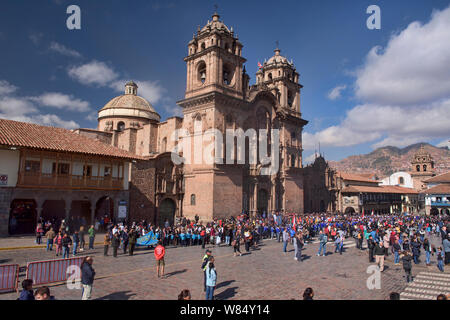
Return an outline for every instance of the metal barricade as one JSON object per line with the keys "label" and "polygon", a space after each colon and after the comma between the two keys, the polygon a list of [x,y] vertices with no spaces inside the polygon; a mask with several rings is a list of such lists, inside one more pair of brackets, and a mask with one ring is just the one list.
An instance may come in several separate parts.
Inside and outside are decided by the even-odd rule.
{"label": "metal barricade", "polygon": [[18,289],[19,266],[18,264],[12,264],[10,265],[0,265],[0,293],[3,293],[13,291],[17,291]]}
{"label": "metal barricade", "polygon": [[33,279],[33,285],[41,285],[50,283],[66,281],[68,277],[67,271],[70,266],[76,266],[81,267],[81,264],[84,258],[79,256],[78,258],[62,259],[42,261],[31,262],[27,264],[27,268],[26,279]]}

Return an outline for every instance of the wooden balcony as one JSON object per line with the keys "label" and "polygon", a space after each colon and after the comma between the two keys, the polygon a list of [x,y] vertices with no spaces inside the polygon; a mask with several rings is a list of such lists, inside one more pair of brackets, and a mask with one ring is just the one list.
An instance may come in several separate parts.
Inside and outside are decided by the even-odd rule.
{"label": "wooden balcony", "polygon": [[123,178],[89,176],[71,175],[64,175],[44,174],[25,172],[19,172],[17,187],[32,187],[56,189],[83,189],[116,190],[123,190]]}

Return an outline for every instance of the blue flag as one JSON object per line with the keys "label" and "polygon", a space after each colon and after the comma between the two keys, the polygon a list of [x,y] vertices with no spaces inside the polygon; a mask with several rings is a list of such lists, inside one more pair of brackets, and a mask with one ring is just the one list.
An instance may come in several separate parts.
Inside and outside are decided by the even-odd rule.
{"label": "blue flag", "polygon": [[153,232],[154,231],[150,231],[150,232],[143,236],[137,239],[136,245],[141,246],[147,246],[156,245],[158,242],[158,240],[156,236]]}

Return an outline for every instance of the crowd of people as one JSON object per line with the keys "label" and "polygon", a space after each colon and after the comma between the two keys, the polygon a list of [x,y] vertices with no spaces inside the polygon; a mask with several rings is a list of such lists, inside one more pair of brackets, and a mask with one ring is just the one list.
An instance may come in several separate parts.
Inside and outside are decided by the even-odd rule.
{"label": "crowd of people", "polygon": [[[450,263],[450,255],[449,216],[367,215],[351,215],[318,213],[302,215],[275,213],[252,217],[245,213],[233,217],[218,219],[205,223],[196,216],[192,220],[184,218],[173,224],[166,220],[164,224],[160,226],[144,221],[128,223],[117,223],[109,219],[103,219],[102,228],[105,232],[103,241],[104,255],[108,255],[109,247],[112,247],[113,257],[117,257],[119,248],[123,250],[123,254],[133,255],[137,240],[152,231],[159,245],[154,249],[158,277],[164,277],[164,256],[166,247],[186,247],[213,248],[217,246],[227,246],[232,248],[235,257],[242,255],[241,245],[247,254],[258,247],[259,242],[263,239],[273,239],[279,242],[283,252],[287,253],[288,245],[294,245],[294,259],[302,263],[302,248],[317,238],[319,246],[317,256],[327,256],[327,245],[334,244],[334,253],[344,254],[344,240],[354,239],[357,249],[366,250],[369,263],[376,263],[382,273],[387,255],[393,255],[395,265],[403,264],[406,282],[412,281],[411,272],[413,265],[421,263],[423,250],[425,254],[425,266],[431,266],[431,258],[435,256],[437,269],[443,273],[445,264]],[[63,258],[68,258],[70,254],[76,255],[85,248],[85,237],[89,237],[89,249],[93,249],[94,240],[99,227],[92,224],[89,228],[76,222],[66,223],[63,219],[56,233],[50,223],[38,225],[39,231],[43,232],[47,238],[47,250],[52,250],[52,246],[56,245],[56,255],[62,254]],[[202,266],[204,277],[204,289],[206,299],[212,299],[217,275],[214,265],[214,260],[206,252]],[[440,240],[432,242],[432,238]]]}

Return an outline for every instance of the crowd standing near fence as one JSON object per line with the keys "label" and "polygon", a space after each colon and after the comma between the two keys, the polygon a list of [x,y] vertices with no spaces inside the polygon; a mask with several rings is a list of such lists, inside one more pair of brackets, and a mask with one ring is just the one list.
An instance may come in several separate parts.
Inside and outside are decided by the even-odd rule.
{"label": "crowd standing near fence", "polygon": [[[349,215],[326,213],[318,213],[302,215],[277,213],[259,215],[253,218],[244,212],[234,217],[203,223],[198,216],[191,220],[183,218],[172,225],[167,219],[161,227],[145,221],[126,223],[122,222],[118,223],[106,217],[92,225],[83,225],[81,220],[62,221],[58,224],[48,221],[39,223],[36,230],[36,243],[41,243],[42,237],[46,237],[46,251],[53,251],[54,246],[56,256],[61,255],[64,259],[76,256],[85,250],[85,237],[88,237],[88,250],[94,249],[94,241],[98,231],[104,231],[103,243],[104,255],[109,256],[109,247],[112,247],[112,257],[116,259],[119,254],[133,255],[138,239],[152,231],[157,243],[147,248],[154,249],[158,278],[164,278],[164,257],[167,247],[197,247],[204,249],[225,246],[233,250],[234,257],[242,256],[241,249],[243,245],[246,254],[251,254],[263,239],[271,239],[279,242],[282,252],[287,253],[289,244],[294,247],[294,260],[302,263],[302,249],[314,240],[318,243],[317,256],[325,257],[329,254],[327,244],[334,244],[334,253],[345,254],[344,241],[348,238],[353,238],[357,249],[367,251],[368,262],[377,264],[383,273],[385,260],[390,254],[394,256],[394,265],[402,265],[406,282],[412,282],[412,267],[422,262],[423,251],[426,266],[431,266],[434,258],[438,270],[443,273],[450,260],[449,216],[368,215]],[[204,279],[203,288],[207,299],[211,299],[214,293],[213,283],[217,280],[217,273],[214,263],[214,258],[208,249],[202,261],[202,268]],[[83,261],[83,299],[90,299],[94,275],[91,260]],[[440,243],[437,247],[431,243],[431,237],[439,237]],[[23,287],[22,295],[31,297],[30,290]],[[27,288],[33,284],[26,283]],[[308,299],[313,297],[307,294]]]}

